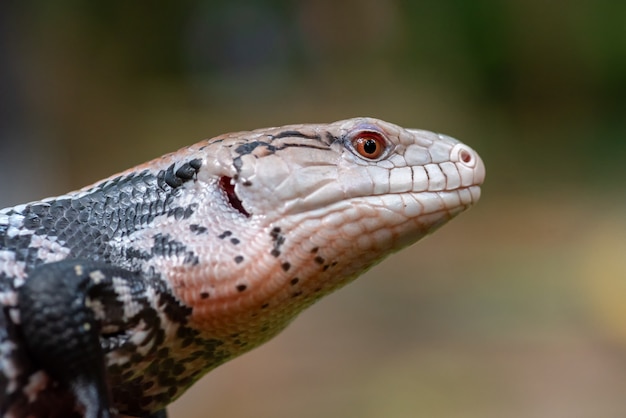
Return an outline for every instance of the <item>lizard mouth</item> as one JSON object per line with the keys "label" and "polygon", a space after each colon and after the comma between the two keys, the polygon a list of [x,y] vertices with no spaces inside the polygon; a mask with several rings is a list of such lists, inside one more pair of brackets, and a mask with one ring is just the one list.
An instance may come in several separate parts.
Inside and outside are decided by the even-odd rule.
{"label": "lizard mouth", "polygon": [[226,197],[231,207],[238,212],[246,217],[250,217],[251,215],[243,206],[242,202],[237,195],[235,191],[235,186],[234,182],[232,178],[227,176],[221,176],[219,182],[219,186],[222,191]]}
{"label": "lizard mouth", "polygon": [[[450,190],[432,191],[411,191],[391,193],[384,193],[387,195],[404,196],[419,200],[419,196],[426,194],[440,197],[433,205],[420,204],[422,215],[442,211],[454,209],[458,206],[461,211],[476,203],[480,196],[480,189],[479,182],[473,185]],[[225,199],[233,210],[249,219],[252,215],[244,206],[242,201],[236,192],[235,187],[236,182],[231,176],[221,176],[218,182],[218,186],[222,192]],[[354,196],[356,197],[343,199],[343,202],[360,200],[368,196]],[[311,207],[298,209],[294,208],[296,213],[306,211]],[[445,196],[449,195],[450,201],[446,202]],[[373,197],[380,199],[380,195],[369,196]],[[404,207],[408,206],[405,202]],[[456,195],[456,198],[452,198]]]}

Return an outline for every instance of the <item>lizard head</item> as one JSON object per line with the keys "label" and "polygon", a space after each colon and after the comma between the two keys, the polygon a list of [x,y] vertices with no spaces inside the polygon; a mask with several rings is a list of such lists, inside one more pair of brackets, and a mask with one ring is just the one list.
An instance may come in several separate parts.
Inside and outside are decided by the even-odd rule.
{"label": "lizard head", "polygon": [[[238,256],[224,257],[225,248],[218,251],[221,259],[213,262],[211,293],[228,301],[237,296],[238,307],[253,305],[260,309],[287,303],[298,311],[323,295],[343,285],[387,255],[419,240],[477,202],[485,175],[484,165],[477,153],[469,147],[448,136],[421,130],[407,129],[372,118],[356,118],[328,124],[289,126],[228,134],[210,140],[202,146],[203,165],[198,174],[198,182],[218,190],[219,199],[212,201],[211,217],[216,214],[228,235],[245,244]],[[235,285],[220,277],[237,277]],[[214,299],[205,309],[212,310],[216,305]]]}

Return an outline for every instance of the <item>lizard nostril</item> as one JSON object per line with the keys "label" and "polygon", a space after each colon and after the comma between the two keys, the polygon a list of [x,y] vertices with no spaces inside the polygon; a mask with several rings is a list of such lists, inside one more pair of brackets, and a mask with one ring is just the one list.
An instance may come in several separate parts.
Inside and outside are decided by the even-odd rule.
{"label": "lizard nostril", "polygon": [[471,149],[466,146],[462,144],[456,144],[451,153],[451,160],[460,162],[469,167],[474,167],[476,164],[476,158],[475,153]]}
{"label": "lizard nostril", "polygon": [[247,212],[243,206],[242,202],[237,195],[235,191],[235,186],[233,181],[231,177],[225,176],[221,176],[219,182],[219,186],[222,190],[226,196],[230,205],[235,209],[246,217],[250,217],[250,213]]}
{"label": "lizard nostril", "polygon": [[459,154],[459,157],[462,162],[466,163],[470,163],[472,159],[472,155],[471,154],[468,150],[464,149],[462,149]]}

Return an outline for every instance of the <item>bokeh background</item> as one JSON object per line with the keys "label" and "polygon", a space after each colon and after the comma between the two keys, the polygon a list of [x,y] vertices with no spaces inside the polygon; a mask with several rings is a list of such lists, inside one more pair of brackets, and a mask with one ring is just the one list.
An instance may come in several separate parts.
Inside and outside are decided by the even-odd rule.
{"label": "bokeh background", "polygon": [[626,2],[607,0],[552,2],[533,0],[403,0],[197,1],[42,1],[0,2],[0,207],[65,192],[190,143],[225,132],[292,123],[330,121],[358,115],[376,116],[405,126],[441,131],[461,139],[480,151],[488,169],[481,204],[430,238],[392,257],[351,285],[314,306],[275,340],[211,373],[170,408],[171,417],[392,417],[498,418],[503,417],[626,417]]}

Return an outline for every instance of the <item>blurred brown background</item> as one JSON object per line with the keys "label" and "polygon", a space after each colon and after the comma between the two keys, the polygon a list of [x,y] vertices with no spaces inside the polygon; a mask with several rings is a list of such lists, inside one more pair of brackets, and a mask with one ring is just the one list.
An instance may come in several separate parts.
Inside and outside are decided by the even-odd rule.
{"label": "blurred brown background", "polygon": [[496,418],[503,417],[626,417],[626,119],[626,3],[604,0],[562,3],[533,0],[329,1],[120,1],[0,1],[0,207],[69,191],[171,150],[224,132],[290,123],[330,121],[358,115],[379,117],[406,126],[445,132],[466,142],[481,153],[488,169],[480,205],[425,241],[391,258],[345,289],[314,306],[277,339],[210,374],[170,408],[172,417],[393,417]]}

